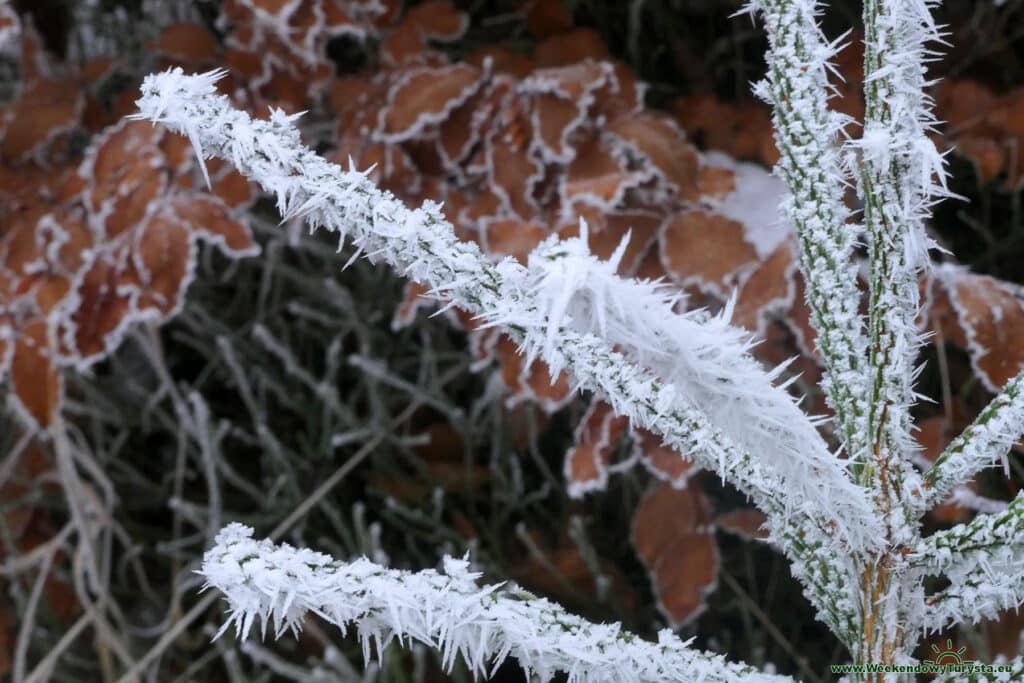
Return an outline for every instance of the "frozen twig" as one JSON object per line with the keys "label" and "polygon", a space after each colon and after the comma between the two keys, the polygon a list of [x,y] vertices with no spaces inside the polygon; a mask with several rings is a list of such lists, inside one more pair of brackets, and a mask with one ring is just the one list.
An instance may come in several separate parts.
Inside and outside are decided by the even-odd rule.
{"label": "frozen twig", "polygon": [[968,482],[979,472],[1000,461],[1007,468],[1006,458],[1009,450],[1024,432],[1024,370],[1008,382],[1004,388],[982,411],[974,421],[949,445],[923,477],[921,496],[921,509],[926,510],[942,502],[955,488]]}
{"label": "frozen twig", "polygon": [[840,158],[842,130],[849,119],[829,109],[828,61],[835,55],[839,44],[827,42],[817,23],[818,4],[810,0],[751,0],[746,11],[763,16],[769,41],[767,77],[755,86],[755,92],[773,107],[775,138],[781,156],[775,171],[785,180],[790,191],[782,207],[796,228],[801,268],[808,284],[807,299],[817,337],[816,344],[826,367],[822,385],[851,458],[860,459],[867,450],[866,433],[867,412],[864,364],[866,346],[863,318],[858,311],[859,295],[856,269],[852,259],[857,226],[852,223],[844,199],[844,187],[849,183]]}
{"label": "frozen twig", "polygon": [[206,553],[201,571],[210,585],[226,594],[231,614],[222,631],[234,624],[243,638],[257,622],[263,631],[271,622],[278,634],[285,630],[297,631],[307,612],[313,612],[345,630],[353,623],[368,662],[374,643],[379,655],[393,639],[403,644],[416,641],[435,647],[442,653],[442,665],[449,671],[459,656],[476,675],[492,672],[508,657],[516,658],[529,676],[548,681],[556,672],[567,672],[570,683],[696,681],[785,681],[786,677],[763,674],[749,667],[730,663],[721,656],[693,650],[666,629],[660,633],[658,643],[645,642],[622,630],[619,624],[592,624],[545,600],[522,591],[477,585],[478,574],[469,571],[468,561],[445,558],[443,575],[431,569],[415,573],[386,569],[364,558],[345,564],[320,553],[252,539],[252,529],[232,523],[218,535],[217,544]]}

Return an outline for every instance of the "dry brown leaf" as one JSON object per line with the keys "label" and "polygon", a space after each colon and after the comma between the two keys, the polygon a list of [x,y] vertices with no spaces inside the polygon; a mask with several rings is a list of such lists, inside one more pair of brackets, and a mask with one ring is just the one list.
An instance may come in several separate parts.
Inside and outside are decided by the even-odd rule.
{"label": "dry brown leaf", "polygon": [[677,489],[665,483],[653,487],[642,500],[635,513],[632,525],[632,540],[638,555],[648,571],[658,603],[658,608],[674,628],[691,622],[706,609],[706,596],[715,589],[720,560],[708,503],[699,487],[692,483],[687,488]]}

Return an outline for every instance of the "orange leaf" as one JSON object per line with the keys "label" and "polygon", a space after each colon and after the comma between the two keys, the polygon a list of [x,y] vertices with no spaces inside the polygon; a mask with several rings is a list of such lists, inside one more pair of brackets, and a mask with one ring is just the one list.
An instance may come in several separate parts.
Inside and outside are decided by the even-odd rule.
{"label": "orange leaf", "polygon": [[624,115],[610,123],[607,130],[636,154],[647,159],[660,174],[663,180],[673,192],[683,199],[697,199],[698,157],[696,151],[686,140],[684,135],[674,122],[668,117],[647,112]]}
{"label": "orange leaf", "polygon": [[652,488],[642,500],[635,513],[632,525],[632,539],[638,555],[649,572],[660,610],[674,628],[690,622],[706,609],[705,597],[715,589],[720,561],[708,504],[701,490],[693,483],[681,490],[663,483]]}
{"label": "orange leaf", "polygon": [[47,322],[43,317],[27,322],[16,334],[10,371],[11,393],[21,411],[42,429],[48,427],[56,415],[62,401],[63,381],[54,363],[53,352],[49,344]]}
{"label": "orange leaf", "polygon": [[740,271],[757,263],[757,255],[754,249],[745,239],[743,226],[721,215],[701,210],[680,214],[665,227],[660,238],[661,257],[666,270],[682,285],[695,284],[703,290],[712,292],[723,298]]}

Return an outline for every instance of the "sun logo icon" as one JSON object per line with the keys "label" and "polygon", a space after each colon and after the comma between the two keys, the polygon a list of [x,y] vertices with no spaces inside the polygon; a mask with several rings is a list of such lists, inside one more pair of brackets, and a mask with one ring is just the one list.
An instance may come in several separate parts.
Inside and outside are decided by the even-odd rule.
{"label": "sun logo icon", "polygon": [[946,665],[963,665],[963,657],[967,648],[963,646],[955,650],[953,648],[953,643],[951,639],[947,639],[945,648],[941,649],[935,644],[931,644],[931,650],[936,656],[932,659],[925,660],[923,663],[927,665],[937,666]]}

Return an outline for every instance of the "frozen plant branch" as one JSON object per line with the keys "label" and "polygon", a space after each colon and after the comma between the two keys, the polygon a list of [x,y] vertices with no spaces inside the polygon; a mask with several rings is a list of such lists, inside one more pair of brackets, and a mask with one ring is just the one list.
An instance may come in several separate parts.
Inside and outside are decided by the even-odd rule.
{"label": "frozen plant branch", "polygon": [[952,624],[994,617],[1000,609],[1017,609],[1024,601],[1024,573],[1020,569],[1024,564],[1024,493],[1021,493],[1002,512],[980,515],[968,523],[938,532],[920,542],[908,557],[913,568],[931,576],[944,576],[952,582],[948,588],[928,598],[923,627],[928,631],[936,631]]}
{"label": "frozen plant branch", "polygon": [[[752,364],[737,370],[722,363],[743,356],[745,349],[709,354],[707,348],[683,346],[687,339],[678,339],[679,350],[700,372],[677,377],[678,385],[661,381],[614,350],[611,343],[594,335],[591,327],[626,329],[636,321],[627,317],[634,297],[643,296],[653,302],[653,292],[642,284],[619,281],[608,290],[613,303],[594,310],[587,323],[568,314],[572,307],[599,304],[583,286],[595,260],[577,259],[571,267],[533,262],[529,270],[509,258],[494,265],[475,244],[460,241],[433,202],[413,212],[390,194],[376,189],[363,173],[342,171],[302,145],[292,117],[274,111],[270,121],[254,121],[214,91],[218,72],[187,77],[178,69],[147,77],[143,85],[139,115],[185,133],[201,153],[205,150],[226,159],[242,172],[276,194],[279,208],[286,217],[306,216],[314,228],[321,225],[352,239],[361,251],[434,288],[435,293],[491,322],[503,324],[529,356],[539,356],[555,369],[567,367],[580,385],[602,394],[619,414],[665,437],[667,442],[747,493],[771,517],[773,524],[794,525],[793,535],[776,528],[781,539],[791,535],[841,539],[849,548],[862,549],[878,543],[877,525],[865,494],[850,480],[842,463],[805,447],[796,454],[759,444],[757,459],[699,405],[704,388],[737,405],[765,406],[750,397],[742,382],[763,380],[751,374]],[[554,292],[547,286],[552,268],[588,275],[578,288]],[[768,420],[763,431],[777,439],[792,427],[779,421],[777,409],[766,416],[749,415],[750,420]],[[554,263],[560,258],[553,247],[546,258]],[[792,401],[785,396],[784,414],[791,414]]]}
{"label": "frozen plant branch", "polygon": [[924,339],[914,323],[919,311],[919,278],[929,266],[928,249],[933,244],[923,227],[935,197],[946,195],[944,161],[928,136],[935,124],[931,98],[925,93],[927,65],[934,54],[924,44],[942,38],[930,12],[935,0],[866,0],[863,7],[864,30],[865,116],[862,137],[850,145],[860,156],[858,191],[863,204],[869,254],[869,396],[868,433],[870,440],[863,481],[872,485],[885,505],[894,542],[904,542],[913,537],[904,520],[904,492],[916,488],[917,478],[909,457],[917,448],[912,436],[910,410],[916,398],[913,387],[916,359]]}
{"label": "frozen plant branch", "polygon": [[922,511],[929,509],[940,503],[957,487],[967,483],[978,473],[998,462],[1002,462],[1004,468],[1008,467],[1006,459],[1009,450],[1024,432],[1024,370],[1008,382],[1001,392],[991,400],[978,416],[945,450],[923,476],[921,496]]}
{"label": "frozen plant branch", "polygon": [[745,10],[763,16],[769,41],[767,77],[755,86],[755,92],[772,106],[776,143],[781,155],[776,171],[786,182],[790,192],[781,206],[796,228],[801,269],[807,282],[807,301],[825,369],[822,387],[833,410],[848,453],[855,460],[863,458],[868,446],[865,440],[867,411],[864,364],[865,350],[864,321],[858,310],[857,272],[852,259],[856,230],[844,201],[844,189],[848,182],[840,161],[840,141],[847,118],[828,109],[828,60],[836,54],[837,44],[827,43],[817,23],[818,5],[810,0],[752,0]]}
{"label": "frozen plant branch", "polygon": [[569,683],[598,683],[687,681],[768,683],[792,680],[726,661],[722,656],[691,649],[665,628],[653,644],[623,631],[619,624],[591,624],[541,597],[495,585],[480,587],[467,561],[445,558],[443,575],[431,569],[416,573],[387,569],[364,558],[345,563],[314,551],[252,539],[253,529],[233,523],[219,533],[214,546],[205,554],[201,574],[227,597],[230,615],[218,636],[233,624],[244,639],[257,622],[264,633],[271,622],[278,635],[286,630],[298,631],[309,611],[340,627],[343,633],[353,624],[368,662],[374,644],[379,655],[393,639],[405,645],[418,641],[441,651],[442,665],[449,673],[459,657],[478,677],[490,675],[509,657],[516,659],[531,679],[550,680],[557,671],[567,673]]}

